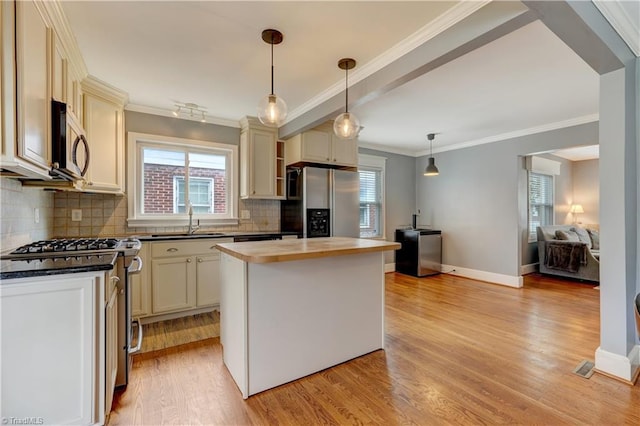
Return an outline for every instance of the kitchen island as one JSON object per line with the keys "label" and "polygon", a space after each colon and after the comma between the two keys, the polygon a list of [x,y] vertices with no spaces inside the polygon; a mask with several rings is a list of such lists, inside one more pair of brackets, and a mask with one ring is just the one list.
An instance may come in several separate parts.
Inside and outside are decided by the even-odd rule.
{"label": "kitchen island", "polygon": [[220,276],[221,280],[221,340],[224,363],[241,391],[244,398],[379,349],[384,349],[384,251],[400,249],[400,244],[385,241],[337,237],[323,238],[217,244],[221,254]]}

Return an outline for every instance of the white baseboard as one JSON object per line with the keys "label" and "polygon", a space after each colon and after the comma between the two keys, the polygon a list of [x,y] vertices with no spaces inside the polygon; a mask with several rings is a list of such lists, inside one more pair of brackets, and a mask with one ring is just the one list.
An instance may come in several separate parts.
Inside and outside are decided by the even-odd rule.
{"label": "white baseboard", "polygon": [[627,356],[620,355],[604,350],[600,347],[598,347],[595,353],[595,368],[599,371],[611,376],[616,377],[628,382],[633,382],[637,374],[637,371],[640,366],[640,345],[635,345]]}
{"label": "white baseboard", "polygon": [[478,270],[443,264],[441,268],[442,272],[477,280],[503,285],[516,288],[521,288],[523,285],[523,278],[520,276],[513,276],[501,274]]}
{"label": "white baseboard", "polygon": [[394,272],[395,270],[395,263],[386,263],[384,266],[384,271],[385,273]]}
{"label": "white baseboard", "polygon": [[520,268],[520,275],[525,275],[531,273],[537,272],[538,270],[538,263],[534,263],[532,264],[522,265]]}

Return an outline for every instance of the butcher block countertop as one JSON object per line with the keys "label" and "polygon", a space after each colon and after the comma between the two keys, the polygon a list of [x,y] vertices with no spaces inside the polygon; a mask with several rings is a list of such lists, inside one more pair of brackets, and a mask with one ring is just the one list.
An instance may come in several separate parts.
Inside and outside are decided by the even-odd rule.
{"label": "butcher block countertop", "polygon": [[221,251],[248,263],[265,263],[282,262],[344,255],[395,250],[401,247],[400,243],[377,240],[340,237],[330,237],[326,238],[292,239],[269,241],[226,243],[217,244],[216,247]]}

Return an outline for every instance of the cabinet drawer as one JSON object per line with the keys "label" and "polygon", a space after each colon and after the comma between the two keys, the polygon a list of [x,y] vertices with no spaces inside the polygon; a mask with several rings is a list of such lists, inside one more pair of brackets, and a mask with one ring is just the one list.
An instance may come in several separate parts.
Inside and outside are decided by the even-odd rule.
{"label": "cabinet drawer", "polygon": [[151,243],[151,254],[152,258],[179,256],[187,256],[201,254],[208,254],[216,252],[215,245],[219,243],[233,242],[233,238],[218,238],[214,239],[198,239],[173,241],[157,242]]}

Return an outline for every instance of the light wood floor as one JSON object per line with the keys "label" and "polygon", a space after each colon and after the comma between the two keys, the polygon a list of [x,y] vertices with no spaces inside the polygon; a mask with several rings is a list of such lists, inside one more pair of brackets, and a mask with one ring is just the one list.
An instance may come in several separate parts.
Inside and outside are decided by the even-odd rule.
{"label": "light wood floor", "polygon": [[216,425],[416,424],[421,425],[454,424],[561,424],[640,425],[640,385],[630,386],[597,374],[586,380],[571,372],[584,359],[592,360],[599,341],[599,292],[590,285],[552,279],[535,275],[527,276],[524,289],[516,289],[443,275],[418,279],[392,273],[386,275],[386,348],[307,377],[251,397],[245,402],[221,361],[221,347],[218,338],[140,356],[135,359],[131,383],[125,392],[117,396],[109,425],[211,424]]}

